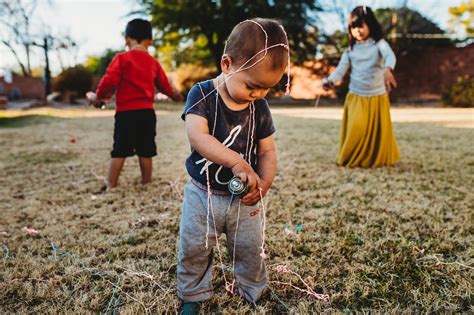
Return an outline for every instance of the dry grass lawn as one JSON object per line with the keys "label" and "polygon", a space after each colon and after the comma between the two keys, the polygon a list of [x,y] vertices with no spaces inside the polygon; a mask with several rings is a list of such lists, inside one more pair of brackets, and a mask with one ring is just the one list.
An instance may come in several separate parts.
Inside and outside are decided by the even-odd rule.
{"label": "dry grass lawn", "polygon": [[[288,286],[270,283],[270,289],[256,309],[225,292],[219,267],[214,269],[215,297],[203,305],[203,313],[294,313],[371,311],[386,312],[474,312],[473,301],[474,252],[473,247],[473,130],[414,123],[396,123],[395,128],[403,159],[394,167],[375,169],[345,169],[335,165],[339,126],[337,121],[275,115],[279,156],[278,174],[268,199],[267,250],[271,281],[289,282],[299,287],[305,287],[295,276],[274,272],[275,265],[285,264],[301,275],[315,292],[329,294],[330,302],[321,302]],[[121,189],[111,194],[99,194],[107,168],[112,141],[113,117],[62,118],[46,116],[30,116],[0,119],[0,198],[1,202],[0,233],[3,254],[0,261],[0,313],[166,313],[174,313],[179,303],[175,295],[176,251],[182,189],[187,178],[183,164],[189,150],[178,110],[159,114],[157,139],[159,155],[155,160],[154,182],[146,187],[140,185],[137,158],[128,159],[120,180]],[[40,231],[36,236],[28,235],[21,229],[26,226]],[[304,223],[299,233],[294,227]],[[285,228],[294,232],[287,235]]]}

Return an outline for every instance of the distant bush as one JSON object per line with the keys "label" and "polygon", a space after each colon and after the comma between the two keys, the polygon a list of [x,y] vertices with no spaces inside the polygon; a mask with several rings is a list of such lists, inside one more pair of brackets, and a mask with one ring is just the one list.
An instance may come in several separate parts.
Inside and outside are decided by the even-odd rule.
{"label": "distant bush", "polygon": [[100,76],[104,75],[108,66],[116,54],[122,51],[117,50],[114,50],[108,49],[101,55],[95,56],[89,56],[84,64],[86,69],[90,71],[92,73],[96,75],[100,75]]}
{"label": "distant bush", "polygon": [[176,79],[174,83],[177,89],[181,91],[182,93],[187,94],[189,91],[197,82],[209,79],[216,75],[216,69],[213,67],[209,67],[196,64],[181,64],[176,70]]}
{"label": "distant bush", "polygon": [[82,98],[85,94],[85,93],[91,89],[93,77],[92,73],[83,66],[79,65],[74,67],[69,68],[60,73],[53,81],[53,87],[54,91],[59,91],[62,95],[63,101],[72,102],[77,98]]}
{"label": "distant bush", "polygon": [[457,78],[457,80],[451,87],[444,91],[442,98],[444,104],[452,106],[465,107],[474,107],[474,78],[469,75],[465,75]]}

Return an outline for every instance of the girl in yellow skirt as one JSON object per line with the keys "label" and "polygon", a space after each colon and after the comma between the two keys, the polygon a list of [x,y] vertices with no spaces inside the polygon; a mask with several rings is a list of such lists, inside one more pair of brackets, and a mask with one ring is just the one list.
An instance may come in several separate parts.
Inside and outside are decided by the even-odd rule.
{"label": "girl in yellow skirt", "polygon": [[334,83],[342,80],[346,72],[351,68],[349,92],[345,100],[338,159],[336,164],[350,167],[361,167],[368,168],[394,164],[400,156],[390,116],[390,103],[388,94],[397,84],[393,75],[396,59],[394,54],[388,43],[383,39],[382,30],[371,9],[365,6],[359,6],[352,11],[348,25],[350,45],[344,52],[337,67],[329,76],[323,80],[323,87],[327,90],[335,87]]}

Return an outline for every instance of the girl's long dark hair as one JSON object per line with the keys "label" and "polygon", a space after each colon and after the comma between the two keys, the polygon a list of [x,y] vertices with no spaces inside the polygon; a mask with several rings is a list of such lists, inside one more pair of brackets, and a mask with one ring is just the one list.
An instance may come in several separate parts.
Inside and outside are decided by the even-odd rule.
{"label": "girl's long dark hair", "polygon": [[358,6],[351,12],[349,20],[348,29],[348,33],[351,50],[356,41],[352,35],[350,30],[354,27],[361,27],[364,23],[368,26],[369,30],[369,36],[377,42],[383,38],[383,33],[382,28],[380,24],[377,20],[371,8],[367,6]]}

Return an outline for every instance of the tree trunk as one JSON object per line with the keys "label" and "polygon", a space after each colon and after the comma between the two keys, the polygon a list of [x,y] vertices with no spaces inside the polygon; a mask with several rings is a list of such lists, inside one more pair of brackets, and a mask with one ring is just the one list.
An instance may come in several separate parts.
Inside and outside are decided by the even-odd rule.
{"label": "tree trunk", "polygon": [[219,39],[216,44],[212,42],[213,36],[212,32],[211,34],[205,34],[208,40],[207,46],[211,52],[214,63],[218,72],[220,73],[221,71],[221,57],[223,53],[223,45],[220,44]]}
{"label": "tree trunk", "polygon": [[31,63],[30,50],[30,46],[29,44],[25,44],[25,49],[27,65],[26,70],[27,68],[28,76],[31,76],[32,71],[31,70]]}

